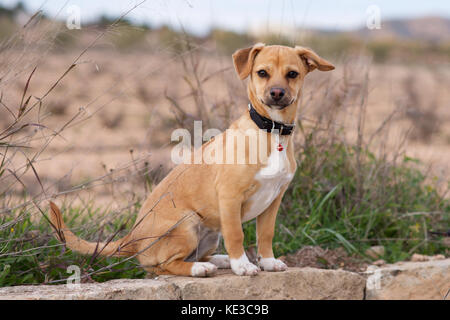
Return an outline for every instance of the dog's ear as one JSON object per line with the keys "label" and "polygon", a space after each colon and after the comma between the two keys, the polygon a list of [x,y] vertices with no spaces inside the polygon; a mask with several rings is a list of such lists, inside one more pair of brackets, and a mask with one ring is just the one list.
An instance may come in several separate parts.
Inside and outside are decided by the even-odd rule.
{"label": "dog's ear", "polygon": [[309,72],[310,72],[316,69],[316,68],[321,71],[330,71],[334,69],[335,69],[334,65],[319,56],[313,51],[311,49],[298,46],[296,46],[295,49],[297,53],[298,53],[300,57],[306,64],[308,71]]}
{"label": "dog's ear", "polygon": [[251,72],[254,60],[258,52],[260,52],[265,45],[262,43],[258,43],[254,45],[254,46],[236,51],[232,56],[235,69],[241,80],[247,78]]}

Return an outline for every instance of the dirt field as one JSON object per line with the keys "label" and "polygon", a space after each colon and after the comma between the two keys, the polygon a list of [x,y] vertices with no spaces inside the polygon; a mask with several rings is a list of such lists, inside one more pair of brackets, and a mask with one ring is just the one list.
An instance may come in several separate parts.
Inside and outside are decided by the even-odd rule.
{"label": "dirt field", "polygon": [[[139,51],[124,52],[106,48],[94,49],[86,53],[82,60],[61,82],[43,103],[38,116],[37,111],[29,116],[34,122],[38,117],[42,124],[52,130],[58,130],[78,113],[77,117],[60,136],[56,137],[35,162],[35,168],[45,186],[54,185],[54,190],[62,191],[115,170],[126,176],[126,171],[147,166],[158,173],[157,180],[172,164],[170,160],[170,136],[173,130],[183,124],[189,128],[199,111],[197,107],[199,101],[204,105],[210,123],[203,123],[204,128],[217,128],[222,130],[241,113],[245,112],[247,103],[245,85],[235,76],[230,57],[217,55],[212,49],[175,58],[168,54]],[[431,165],[436,179],[448,179],[448,165],[450,157],[450,93],[448,89],[450,70],[448,66],[372,64],[369,70],[369,82],[365,124],[366,143],[376,131],[373,147],[374,152],[384,146],[387,150],[398,151],[401,146],[408,156],[419,158],[427,165]],[[317,105],[327,97],[320,86],[331,77],[337,92],[343,86],[349,88],[361,86],[363,71],[368,65],[367,59],[349,58],[337,62],[337,69],[331,73],[316,72],[307,77],[300,113],[305,125],[309,125],[324,111]],[[28,92],[34,96],[40,97],[70,65],[76,53],[50,53],[38,67],[30,82]],[[137,179],[130,182],[114,190],[109,185],[92,188],[89,197],[109,201],[114,194],[114,200],[121,201],[121,197],[133,197],[135,193],[145,192],[142,180]],[[351,139],[356,139],[360,101],[347,100],[341,106],[339,124]],[[19,105],[29,73],[9,85],[8,105]],[[31,170],[21,178],[31,194],[39,192],[42,188]],[[0,128],[8,126],[9,115],[4,109],[0,109]],[[393,115],[389,126],[379,128],[395,109],[399,111]],[[17,170],[23,164],[24,158],[19,156],[13,165]],[[177,106],[188,113],[182,120]],[[409,137],[403,144],[404,133],[411,129]],[[345,89],[344,95],[351,95],[351,90]],[[36,139],[35,148],[43,141]],[[35,137],[47,133],[36,132]],[[198,92],[198,82],[202,88]]]}

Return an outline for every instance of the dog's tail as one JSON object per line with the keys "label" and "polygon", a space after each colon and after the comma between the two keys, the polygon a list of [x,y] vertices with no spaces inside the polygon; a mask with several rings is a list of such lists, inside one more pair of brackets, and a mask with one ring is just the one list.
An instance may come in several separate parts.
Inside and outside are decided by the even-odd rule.
{"label": "dog's tail", "polygon": [[62,242],[64,242],[68,248],[83,254],[87,254],[91,255],[96,254],[104,256],[126,257],[134,254],[133,246],[129,244],[129,235],[126,236],[116,241],[104,242],[92,242],[86,241],[78,237],[69,230],[64,223],[60,209],[52,202],[50,202],[50,220],[53,228],[55,229],[57,238]]}

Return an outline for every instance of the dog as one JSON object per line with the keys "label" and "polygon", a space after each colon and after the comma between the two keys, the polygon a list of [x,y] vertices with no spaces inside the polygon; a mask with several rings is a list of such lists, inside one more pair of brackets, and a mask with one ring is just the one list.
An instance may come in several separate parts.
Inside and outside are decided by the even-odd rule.
{"label": "dog", "polygon": [[[235,69],[241,81],[248,78],[247,91],[250,103],[247,110],[225,131],[201,146],[197,151],[214,150],[211,154],[238,152],[231,163],[182,163],[177,165],[155,188],[143,204],[132,230],[121,239],[102,243],[85,241],[73,234],[64,224],[60,210],[54,203],[50,202],[50,220],[60,241],[64,241],[67,247],[82,254],[124,257],[135,255],[143,268],[150,273],[200,277],[215,275],[218,268],[231,268],[236,275],[255,276],[261,269],[265,271],[284,271],[288,268],[282,261],[274,257],[272,246],[276,216],[284,194],[296,170],[292,134],[295,124],[297,108],[305,76],[313,70],[330,71],[335,67],[310,49],[298,46],[290,47],[275,45],[268,46],[258,43],[251,47],[236,51],[232,56]],[[242,223],[256,218],[258,252],[257,265],[251,263],[245,253],[243,244],[244,238]],[[234,136],[243,140],[256,137],[258,148],[267,150],[262,156],[250,164],[249,160],[254,149],[246,143],[240,156],[236,144],[230,143],[229,132],[233,132]],[[219,243],[221,235],[228,255],[213,255]]]}

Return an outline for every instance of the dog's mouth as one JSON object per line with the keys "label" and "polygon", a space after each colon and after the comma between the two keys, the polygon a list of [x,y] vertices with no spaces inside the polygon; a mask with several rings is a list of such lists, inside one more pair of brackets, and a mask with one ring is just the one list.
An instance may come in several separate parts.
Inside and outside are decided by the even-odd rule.
{"label": "dog's mouth", "polygon": [[281,110],[289,106],[294,103],[295,99],[294,98],[286,102],[285,99],[283,99],[279,101],[275,101],[271,99],[269,100],[271,101],[265,101],[264,99],[260,99],[261,103],[262,103],[272,109],[279,110]]}

